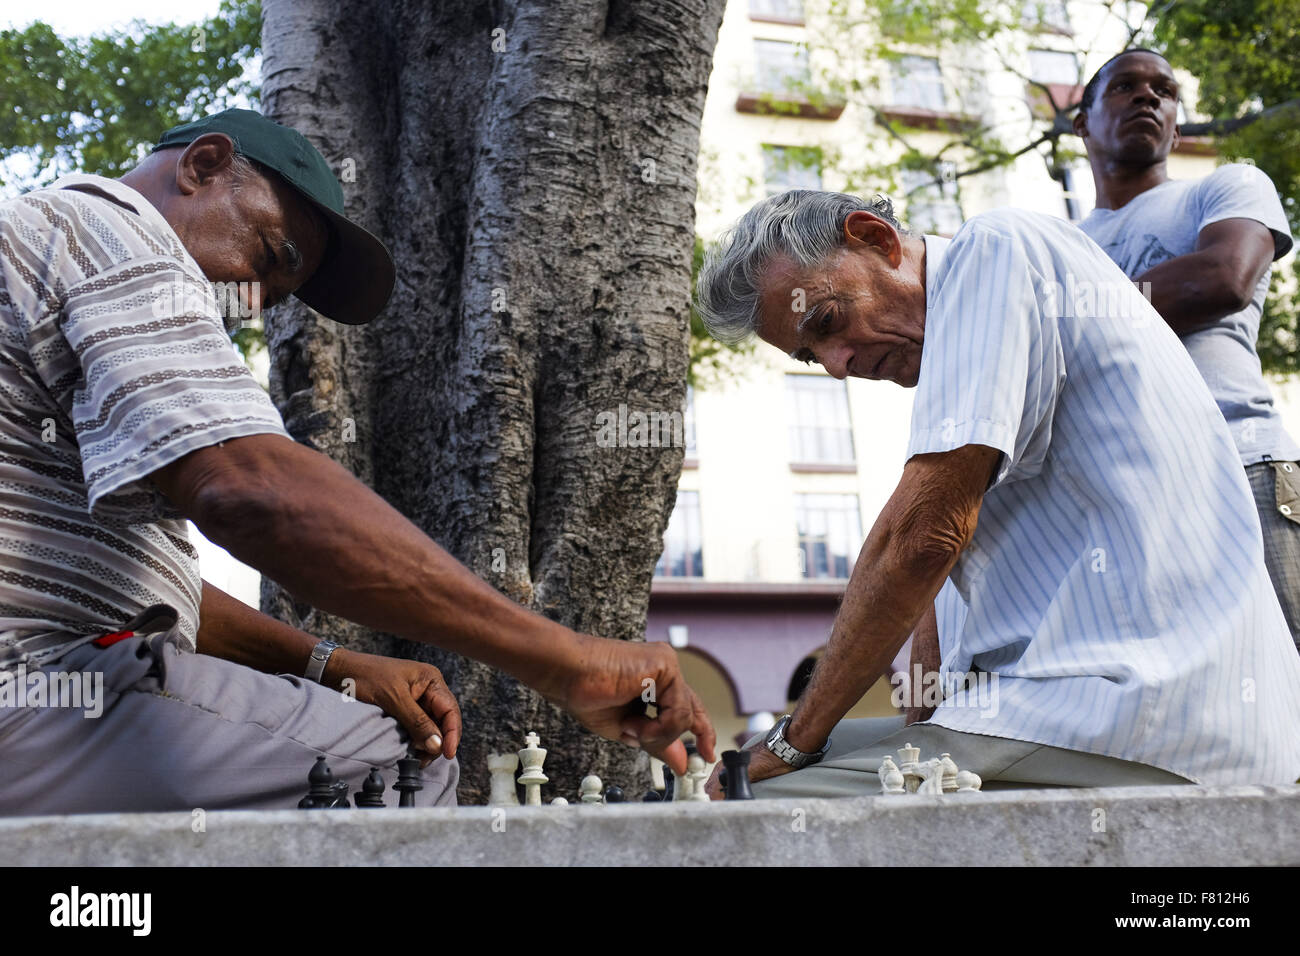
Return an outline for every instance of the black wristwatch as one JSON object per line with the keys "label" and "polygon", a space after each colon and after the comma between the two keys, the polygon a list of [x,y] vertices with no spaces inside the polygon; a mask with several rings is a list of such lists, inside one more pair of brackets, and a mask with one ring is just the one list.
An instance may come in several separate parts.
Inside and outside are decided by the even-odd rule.
{"label": "black wristwatch", "polygon": [[812,753],[801,752],[787,741],[784,735],[792,716],[788,714],[782,717],[768,733],[765,743],[768,749],[788,765],[797,770],[821,761],[830,748],[831,742],[829,737],[820,751]]}

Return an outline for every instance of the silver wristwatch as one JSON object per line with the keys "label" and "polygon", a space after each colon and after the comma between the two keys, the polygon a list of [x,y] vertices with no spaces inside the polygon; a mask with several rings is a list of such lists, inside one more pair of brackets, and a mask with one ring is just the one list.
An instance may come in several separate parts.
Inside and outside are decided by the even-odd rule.
{"label": "silver wristwatch", "polygon": [[829,737],[820,751],[812,753],[801,752],[786,740],[784,735],[792,715],[786,714],[778,721],[769,732],[765,741],[767,748],[784,762],[796,770],[819,762],[829,750],[831,742]]}
{"label": "silver wristwatch", "polygon": [[308,662],[304,677],[318,684],[331,655],[340,645],[326,640],[322,640],[314,647]]}

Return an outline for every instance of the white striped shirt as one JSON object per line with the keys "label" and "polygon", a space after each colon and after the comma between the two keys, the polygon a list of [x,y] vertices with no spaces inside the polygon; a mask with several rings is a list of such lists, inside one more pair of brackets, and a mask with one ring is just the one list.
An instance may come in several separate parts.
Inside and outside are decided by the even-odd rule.
{"label": "white striped shirt", "polygon": [[1065,220],[1017,210],[998,210],[970,219],[951,241],[926,236],[926,327],[907,455],[948,451],[974,442],[1003,452],[994,483],[984,497],[977,529],[937,602],[944,678],[976,667],[997,676],[997,707],[961,690],[939,706],[931,722],[953,729],[1102,754],[1159,767],[1202,783],[1290,783],[1300,775],[1300,664],[1265,568],[1257,513],[1227,425],[1180,340],[1101,249]]}
{"label": "white striped shirt", "polygon": [[237,354],[206,278],[166,221],[142,195],[114,180],[79,174],[0,204],[0,669],[46,664],[100,634],[118,630],[147,607],[163,603],[177,610],[180,634],[194,647],[202,592],[197,557],[183,518],[146,476],[198,448],[253,433],[286,433],[278,411]]}

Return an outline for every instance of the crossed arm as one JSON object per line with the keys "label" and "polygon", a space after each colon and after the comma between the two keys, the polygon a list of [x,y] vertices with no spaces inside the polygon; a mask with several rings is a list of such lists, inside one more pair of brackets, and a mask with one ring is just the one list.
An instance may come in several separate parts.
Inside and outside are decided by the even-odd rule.
{"label": "crossed arm", "polygon": [[[1002,453],[983,445],[968,445],[948,452],[915,456],[906,464],[902,479],[868,535],[852,572],[827,648],[795,710],[785,736],[794,747],[807,753],[820,750],[834,726],[879,678],[927,611],[933,620],[933,603],[944,581],[974,533],[982,500]],[[758,780],[790,772],[790,768],[761,744],[752,749],[751,779]]]}
{"label": "crossed arm", "polygon": [[1167,260],[1133,279],[1137,284],[1150,283],[1151,303],[1177,334],[1184,335],[1206,328],[1218,320],[1243,309],[1250,303],[1259,280],[1270,268],[1275,252],[1275,244],[1270,230],[1260,222],[1251,219],[1235,218],[1212,223],[1200,231],[1196,248],[1193,252]]}

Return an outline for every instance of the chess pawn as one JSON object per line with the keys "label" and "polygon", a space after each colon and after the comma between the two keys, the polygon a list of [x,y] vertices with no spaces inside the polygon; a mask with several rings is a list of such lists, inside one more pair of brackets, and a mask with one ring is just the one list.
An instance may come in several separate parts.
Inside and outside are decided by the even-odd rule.
{"label": "chess pawn", "polygon": [[568,802],[566,798],[558,796],[551,801],[551,805],[556,806],[567,806]]}
{"label": "chess pawn", "polygon": [[651,789],[646,791],[640,801],[646,803],[655,802],[663,802],[663,797],[658,790]]}
{"label": "chess pawn", "polygon": [[608,804],[611,803],[621,803],[626,802],[624,791],[616,785],[612,785],[606,789],[604,796],[604,802]]}
{"label": "chess pawn", "polygon": [[948,753],[943,753],[940,757],[940,762],[942,774],[941,787],[943,792],[955,792],[958,788],[957,778],[958,770],[957,766]]}
{"label": "chess pawn", "polygon": [[519,806],[519,801],[516,786],[515,773],[519,765],[519,757],[515,754],[494,754],[489,754],[487,764],[491,776],[488,806]]}
{"label": "chess pawn", "polygon": [[693,802],[710,802],[710,798],[705,788],[709,773],[708,766],[702,757],[697,753],[692,753],[688,758],[688,770],[687,775],[691,782],[691,792],[687,799]]}
{"label": "chess pawn", "polygon": [[979,791],[982,785],[982,781],[980,777],[974,773],[969,771],[959,771],[956,776],[957,792],[975,792]]}
{"label": "chess pawn", "polygon": [[904,747],[897,750],[899,757],[899,771],[904,777],[906,790],[911,793],[916,792],[922,780],[918,772],[920,752],[919,748],[913,747],[910,743],[906,743]]}
{"label": "chess pawn", "polygon": [[525,788],[525,805],[534,806],[541,806],[540,787],[549,781],[542,771],[542,767],[547,751],[539,746],[540,740],[535,733],[529,732],[525,739],[527,746],[518,752],[519,759],[524,769],[518,780]]}
{"label": "chess pawn", "polygon": [[903,775],[891,757],[887,755],[882,759],[878,774],[881,784],[882,794],[903,794],[907,792]]}
{"label": "chess pawn", "polygon": [[580,784],[580,799],[583,804],[602,804],[602,799],[601,793],[603,784],[600,778],[594,774],[584,777]]}

